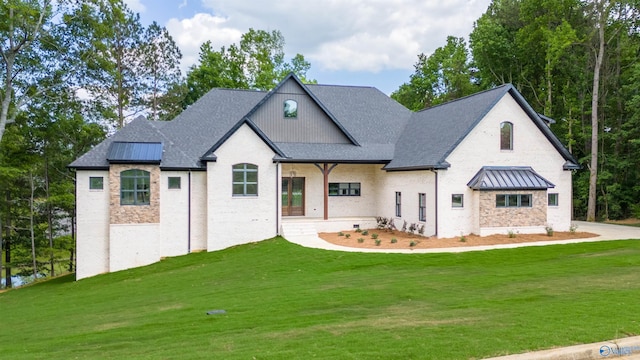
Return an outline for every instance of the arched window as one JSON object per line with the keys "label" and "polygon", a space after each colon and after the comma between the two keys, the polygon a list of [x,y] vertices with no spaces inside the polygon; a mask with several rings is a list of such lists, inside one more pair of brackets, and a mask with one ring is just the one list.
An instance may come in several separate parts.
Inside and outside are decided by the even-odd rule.
{"label": "arched window", "polygon": [[284,117],[287,118],[296,118],[297,116],[297,102],[294,100],[290,99],[284,101]]}
{"label": "arched window", "polygon": [[510,122],[502,122],[500,126],[500,150],[513,150],[513,124]]}
{"label": "arched window", "polygon": [[234,164],[232,168],[233,176],[232,185],[233,196],[258,196],[258,166],[256,165],[246,163]]}
{"label": "arched window", "polygon": [[130,170],[122,171],[120,175],[120,191],[121,205],[150,205],[150,173],[147,171],[136,169],[132,169]]}

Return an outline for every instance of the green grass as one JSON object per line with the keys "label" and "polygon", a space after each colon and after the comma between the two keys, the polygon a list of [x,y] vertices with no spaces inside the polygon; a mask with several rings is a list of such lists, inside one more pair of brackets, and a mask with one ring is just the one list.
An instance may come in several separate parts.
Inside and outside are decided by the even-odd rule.
{"label": "green grass", "polygon": [[[303,248],[278,238],[212,253],[200,253],[168,259],[151,266],[99,276],[75,282],[71,275],[0,294],[0,354],[7,359],[363,359],[474,359],[524,351],[593,342],[640,334],[640,240],[535,247],[455,254],[372,254],[335,252]],[[208,310],[224,309],[227,314],[205,315]]]}

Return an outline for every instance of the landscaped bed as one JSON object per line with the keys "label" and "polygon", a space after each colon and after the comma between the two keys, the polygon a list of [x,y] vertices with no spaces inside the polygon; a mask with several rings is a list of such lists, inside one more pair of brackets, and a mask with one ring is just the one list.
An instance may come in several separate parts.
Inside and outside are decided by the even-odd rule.
{"label": "landscaped bed", "polygon": [[319,237],[333,244],[349,247],[361,248],[406,249],[444,248],[453,247],[489,245],[547,241],[551,242],[561,240],[586,238],[597,237],[597,234],[585,232],[554,232],[550,234],[520,234],[515,232],[481,237],[476,235],[468,235],[452,238],[424,237],[420,235],[396,230],[388,230],[372,229],[362,230],[357,230],[334,233],[320,233]]}

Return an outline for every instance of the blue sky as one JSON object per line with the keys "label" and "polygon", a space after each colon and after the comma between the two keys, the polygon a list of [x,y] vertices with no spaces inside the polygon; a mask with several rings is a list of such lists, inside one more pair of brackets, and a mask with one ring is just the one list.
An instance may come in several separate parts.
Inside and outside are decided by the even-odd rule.
{"label": "blue sky", "polygon": [[287,0],[258,1],[252,0],[124,0],[134,11],[139,13],[144,24],[155,21],[167,28],[183,53],[182,72],[197,61],[199,46],[209,39],[216,49],[239,41],[241,35],[251,28],[265,30],[279,30],[286,40],[285,51],[288,60],[299,52],[312,64],[308,76],[322,84],[332,84],[374,86],[388,94],[397,89],[402,83],[407,82],[420,53],[430,54],[437,48],[445,44],[447,36],[468,37],[474,23],[488,7],[490,0],[310,0],[303,1]]}

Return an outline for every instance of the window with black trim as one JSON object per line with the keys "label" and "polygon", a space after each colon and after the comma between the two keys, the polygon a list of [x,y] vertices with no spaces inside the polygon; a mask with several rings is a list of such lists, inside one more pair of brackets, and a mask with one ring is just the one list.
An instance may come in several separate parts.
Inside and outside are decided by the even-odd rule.
{"label": "window with black trim", "polygon": [[452,207],[455,208],[462,208],[464,205],[464,195],[462,194],[452,194],[451,199]]}
{"label": "window with black trim", "polygon": [[513,150],[513,124],[510,122],[502,122],[500,125],[500,150]]}
{"label": "window with black trim", "polygon": [[287,118],[297,118],[298,108],[298,106],[297,101],[290,99],[284,101],[284,117]]}
{"label": "window with black trim", "polygon": [[132,169],[130,170],[122,171],[120,174],[120,183],[121,205],[150,205],[150,173],[147,171],[136,169]]}
{"label": "window with black trim", "polygon": [[548,206],[558,206],[559,202],[559,194],[557,193],[548,193]]}
{"label": "window with black trim", "polygon": [[181,189],[181,177],[168,177],[168,189]]}
{"label": "window with black trim", "polygon": [[103,190],[103,177],[90,177],[89,180],[89,189],[92,190]]}
{"label": "window with black trim", "polygon": [[419,221],[426,221],[426,194],[424,193],[419,193]]}
{"label": "window with black trim", "polygon": [[361,183],[329,183],[329,196],[361,196]]}
{"label": "window with black trim", "polygon": [[496,207],[532,207],[532,194],[497,194],[496,197]]}
{"label": "window with black trim", "polygon": [[402,216],[401,211],[401,192],[395,192],[395,213],[396,217],[400,217]]}
{"label": "window with black trim", "polygon": [[253,164],[242,163],[240,164],[236,164],[232,166],[233,178],[232,189],[233,196],[258,196],[258,166]]}

